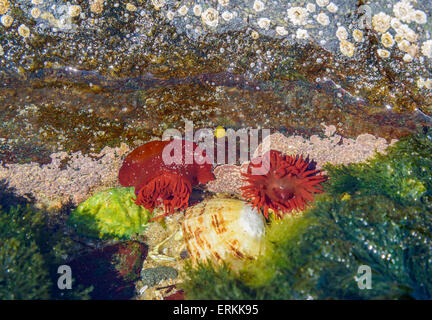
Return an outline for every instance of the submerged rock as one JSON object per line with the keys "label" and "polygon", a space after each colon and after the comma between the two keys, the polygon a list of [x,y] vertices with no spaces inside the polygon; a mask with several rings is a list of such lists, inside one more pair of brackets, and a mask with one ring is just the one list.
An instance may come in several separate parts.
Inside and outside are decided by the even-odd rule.
{"label": "submerged rock", "polygon": [[148,250],[147,246],[142,243],[132,241],[128,241],[117,244],[108,246],[81,256],[68,263],[72,270],[72,276],[77,282],[77,284],[82,284],[86,286],[93,286],[93,290],[91,294],[92,299],[111,299],[116,300],[131,299],[135,294],[135,290],[134,281],[138,280],[140,276],[142,264],[146,257]]}
{"label": "submerged rock", "polygon": [[149,268],[141,270],[141,277],[143,285],[144,286],[153,286],[164,280],[175,279],[177,278],[178,274],[178,273],[174,268],[165,266],[161,266],[159,267]]}

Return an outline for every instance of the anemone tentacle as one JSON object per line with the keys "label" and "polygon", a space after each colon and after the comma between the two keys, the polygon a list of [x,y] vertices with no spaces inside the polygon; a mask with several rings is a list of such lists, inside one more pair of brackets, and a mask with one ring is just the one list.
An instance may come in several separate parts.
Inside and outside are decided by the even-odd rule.
{"label": "anemone tentacle", "polygon": [[189,181],[181,176],[166,172],[153,178],[144,186],[138,190],[135,202],[137,205],[141,205],[152,212],[158,204],[162,204],[165,209],[165,214],[152,219],[155,220],[173,213],[177,209],[182,210],[187,208],[190,194],[191,194],[192,187]]}

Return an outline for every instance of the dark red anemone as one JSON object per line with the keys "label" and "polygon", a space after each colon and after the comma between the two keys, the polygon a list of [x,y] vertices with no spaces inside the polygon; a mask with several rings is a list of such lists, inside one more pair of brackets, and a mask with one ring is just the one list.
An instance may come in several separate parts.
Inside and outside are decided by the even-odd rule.
{"label": "dark red anemone", "polygon": [[247,169],[247,173],[242,173],[249,185],[239,188],[243,191],[243,196],[256,208],[263,209],[264,215],[267,219],[269,209],[272,209],[277,217],[281,218],[283,214],[288,213],[294,210],[303,210],[308,203],[314,200],[314,193],[323,193],[320,183],[327,179],[319,170],[315,169],[315,162],[309,161],[309,157],[305,159],[301,156],[297,156],[283,155],[280,151],[270,150],[262,157],[252,160]]}
{"label": "dark red anemone", "polygon": [[177,209],[186,209],[188,206],[189,197],[194,186],[198,184],[204,184],[215,179],[212,170],[212,166],[205,154],[195,143],[188,141],[176,139],[169,141],[153,141],[145,144],[132,151],[125,159],[119,173],[119,180],[121,185],[125,187],[135,187],[136,198],[135,203],[143,206],[152,211],[157,205],[163,205],[165,209],[165,214],[158,217],[155,219],[171,214]]}

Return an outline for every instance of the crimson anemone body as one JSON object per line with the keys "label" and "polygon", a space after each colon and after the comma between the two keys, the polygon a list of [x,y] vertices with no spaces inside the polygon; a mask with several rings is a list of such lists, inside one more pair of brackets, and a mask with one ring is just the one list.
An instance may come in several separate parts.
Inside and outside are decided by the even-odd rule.
{"label": "crimson anemone body", "polygon": [[188,141],[176,139],[169,141],[153,141],[145,144],[132,151],[125,159],[119,173],[119,180],[121,185],[125,187],[135,187],[135,192],[136,196],[135,203],[143,206],[152,211],[157,205],[163,205],[165,209],[165,214],[157,217],[156,219],[171,214],[177,209],[186,209],[188,206],[189,197],[194,186],[198,184],[204,184],[215,179],[212,170],[212,166],[205,154],[195,143]]}
{"label": "crimson anemone body", "polygon": [[[249,184],[241,188],[243,195],[252,205],[258,209],[262,209],[265,217],[268,218],[268,212],[271,208],[277,217],[281,218],[283,214],[291,212],[294,210],[303,210],[309,202],[313,202],[315,193],[323,193],[320,183],[327,179],[320,171],[315,169],[315,163],[303,158],[302,156],[297,156],[283,155],[280,151],[270,150],[262,157],[252,160],[247,169],[247,173],[241,174]],[[258,168],[265,169],[260,174],[256,174],[256,170],[261,170]]]}

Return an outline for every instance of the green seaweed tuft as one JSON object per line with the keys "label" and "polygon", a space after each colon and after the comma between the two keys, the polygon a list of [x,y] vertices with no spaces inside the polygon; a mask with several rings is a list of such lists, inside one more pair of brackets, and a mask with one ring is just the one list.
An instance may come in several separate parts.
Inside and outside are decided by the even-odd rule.
{"label": "green seaweed tuft", "polygon": [[432,178],[431,174],[432,162],[432,138],[430,134],[423,134],[419,133],[405,138],[388,148],[386,155],[379,154],[371,160],[369,162],[344,166],[327,165],[325,168],[332,178],[326,186],[326,191],[335,198],[345,192],[351,195],[383,195],[403,205],[412,205],[418,203],[426,204],[426,208],[432,210]]}

